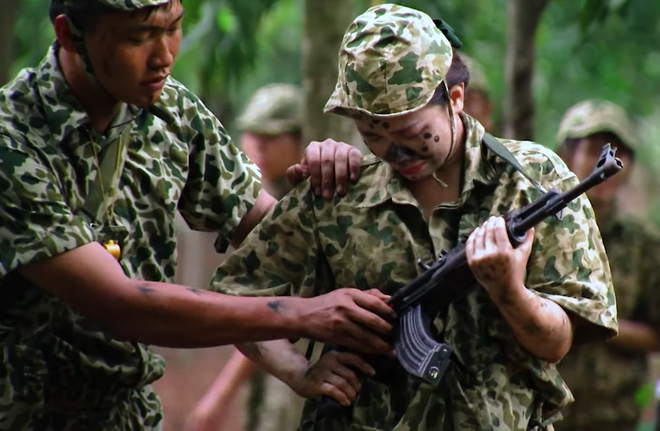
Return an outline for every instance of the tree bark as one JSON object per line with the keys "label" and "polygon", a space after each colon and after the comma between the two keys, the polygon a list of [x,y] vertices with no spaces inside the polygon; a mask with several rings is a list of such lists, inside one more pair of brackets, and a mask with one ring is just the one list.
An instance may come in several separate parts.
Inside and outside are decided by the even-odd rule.
{"label": "tree bark", "polygon": [[2,3],[0,17],[0,87],[8,82],[12,77],[10,76],[12,64],[14,60],[14,24],[17,17],[20,0],[3,0]]}
{"label": "tree bark", "polygon": [[330,138],[356,145],[361,142],[357,135],[355,126],[352,120],[331,114],[323,114],[323,109],[328,99],[334,90],[337,78],[338,52],[344,32],[355,17],[353,0],[304,0],[304,26],[302,56],[302,71],[303,85],[306,93],[304,138],[307,143],[313,140],[320,141]]}
{"label": "tree bark", "polygon": [[505,80],[506,90],[504,104],[504,137],[515,139],[533,139],[534,118],[533,79],[534,74],[535,36],[539,21],[549,0],[509,0],[508,5],[507,40],[507,51],[505,63]]}

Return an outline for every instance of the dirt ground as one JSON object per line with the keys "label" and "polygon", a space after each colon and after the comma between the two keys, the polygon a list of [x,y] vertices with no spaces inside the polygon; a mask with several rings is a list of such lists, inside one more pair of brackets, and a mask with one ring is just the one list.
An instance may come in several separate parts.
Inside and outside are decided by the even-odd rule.
{"label": "dirt ground", "polygon": [[[233,347],[221,347],[215,348],[189,350],[154,348],[154,350],[163,356],[168,364],[164,377],[152,385],[161,399],[165,417],[163,431],[181,431],[187,416],[198,402],[233,352]],[[221,431],[240,431],[242,426],[242,403],[238,399],[225,428]]]}

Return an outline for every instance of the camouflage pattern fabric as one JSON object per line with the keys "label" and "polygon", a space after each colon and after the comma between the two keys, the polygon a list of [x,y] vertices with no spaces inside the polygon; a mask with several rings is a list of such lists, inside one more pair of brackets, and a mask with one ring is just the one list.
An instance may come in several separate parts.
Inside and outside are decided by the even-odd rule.
{"label": "camouflage pattern fabric", "polygon": [[[211,287],[219,291],[243,295],[291,295],[311,297],[349,285],[363,290],[377,288],[391,294],[421,273],[416,260],[431,261],[440,251],[465,241],[470,233],[492,215],[500,216],[537,198],[540,192],[508,164],[480,146],[484,128],[467,115],[462,115],[466,136],[464,186],[457,201],[440,205],[426,222],[410,190],[388,164],[372,157],[366,158],[359,181],[342,197],[329,202],[313,196],[308,183],[303,183],[286,196],[217,271]],[[444,378],[444,386],[435,390],[410,378],[396,360],[386,361],[375,379],[365,378],[357,400],[345,415],[316,419],[318,399],[308,400],[303,416],[301,430],[394,430],[497,431],[550,430],[559,410],[574,399],[554,366],[531,355],[519,343],[484,289],[477,289],[451,306],[446,316],[435,323],[444,327],[444,340],[455,349],[457,366]],[[617,332],[616,307],[608,263],[589,201],[583,196],[569,205],[561,219],[550,219],[537,227],[535,240],[527,268],[526,286],[540,296],[555,302],[585,321],[576,330],[576,343],[612,338]],[[554,153],[541,146],[530,142],[502,141],[534,178],[550,189],[564,190],[577,184],[577,179]]]}
{"label": "camouflage pattern fabric", "polygon": [[338,82],[334,92],[324,108],[326,112],[358,118],[364,114],[381,117],[405,114],[422,108],[430,101],[438,85],[444,80],[452,60],[451,44],[428,15],[414,9],[391,4],[383,4],[369,9],[350,24],[343,38],[339,55]]}
{"label": "camouflage pattern fabric", "polygon": [[[120,264],[130,278],[172,283],[176,267],[175,236],[175,209],[179,210],[193,230],[221,232],[221,252],[243,216],[251,209],[260,189],[259,172],[230,141],[223,127],[201,101],[172,78],[167,81],[160,100],[147,110],[125,106],[105,135],[88,129],[89,118],[72,94],[58,66],[54,46],[37,69],[27,69],[0,91],[0,308],[0,430],[95,429],[156,430],[161,420],[156,396],[148,394],[147,385],[163,375],[164,361],[142,344],[116,341],[96,324],[84,318],[55,297],[29,283],[15,271],[18,267],[48,258],[97,240],[120,239],[123,252]],[[130,139],[117,193],[107,202],[114,205],[113,220],[97,226],[80,211],[97,177],[92,145],[101,153],[123,130],[130,126]],[[59,418],[70,411],[69,423]]]}
{"label": "camouflage pattern fabric", "polygon": [[[559,370],[575,397],[576,402],[565,411],[563,420],[556,425],[557,431],[635,431],[641,415],[640,406],[636,403],[635,394],[648,380],[648,354],[623,350],[609,343],[573,348],[559,365]],[[619,318],[641,322],[660,328],[660,275],[657,271],[660,261],[655,254],[648,251],[660,249],[660,239],[655,231],[645,224],[629,217],[614,217],[610,223],[600,229],[611,266],[616,294]]]}
{"label": "camouflage pattern fabric", "polygon": [[302,130],[303,124],[303,115],[304,95],[302,89],[294,85],[288,84],[272,84],[260,88],[251,98],[237,122],[239,131],[270,135],[279,135],[285,133],[298,132]]}
{"label": "camouflage pattern fabric", "polygon": [[625,111],[617,105],[611,102],[603,100],[588,100],[579,103],[570,108],[566,113],[561,121],[558,133],[556,138],[559,146],[568,138],[577,139],[582,138],[600,132],[611,132],[619,138],[621,142],[632,150],[638,149],[638,141],[634,127]]}
{"label": "camouflage pattern fabric", "polygon": [[143,8],[163,5],[172,0],[58,0],[68,6],[76,7],[92,1],[95,1],[103,5],[116,9],[128,11],[132,11]]}

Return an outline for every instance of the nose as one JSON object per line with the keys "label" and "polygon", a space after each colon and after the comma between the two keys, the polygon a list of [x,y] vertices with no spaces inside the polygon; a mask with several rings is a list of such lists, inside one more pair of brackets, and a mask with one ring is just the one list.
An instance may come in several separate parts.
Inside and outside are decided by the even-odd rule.
{"label": "nose", "polygon": [[156,42],[150,58],[150,66],[155,69],[160,69],[169,70],[172,66],[174,62],[174,50],[170,42],[167,37],[159,37]]}
{"label": "nose", "polygon": [[413,159],[415,152],[408,148],[397,143],[392,142],[389,146],[383,158],[386,161],[394,164],[403,165],[409,162]]}

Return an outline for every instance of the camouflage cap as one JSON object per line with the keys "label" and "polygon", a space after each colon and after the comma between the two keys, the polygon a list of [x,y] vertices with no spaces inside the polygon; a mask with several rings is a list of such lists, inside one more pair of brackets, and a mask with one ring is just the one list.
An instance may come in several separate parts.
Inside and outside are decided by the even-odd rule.
{"label": "camouflage cap", "polygon": [[567,139],[575,139],[584,138],[595,133],[606,132],[612,133],[618,137],[622,143],[634,151],[638,146],[635,129],[630,119],[624,110],[619,106],[611,102],[603,100],[588,100],[579,103],[570,108],[565,114],[561,122],[557,136],[557,141],[560,146]]}
{"label": "camouflage cap", "polygon": [[370,8],[351,23],[344,35],[339,53],[338,80],[335,90],[326,105],[324,111],[356,118],[365,114],[379,117],[399,115],[416,111],[426,105],[431,99],[437,87],[445,78],[452,61],[452,48],[449,41],[428,15],[415,9],[392,4],[384,4]]}
{"label": "camouflage cap", "polygon": [[274,135],[291,132],[301,131],[303,124],[303,108],[304,98],[302,89],[294,85],[288,84],[270,84],[259,89],[250,100],[237,122],[240,131]]}
{"label": "camouflage cap", "polygon": [[481,64],[473,58],[461,52],[460,57],[465,65],[468,69],[469,73],[469,83],[468,88],[472,90],[483,91],[481,92],[489,93],[489,88],[487,79],[483,68]]}
{"label": "camouflage cap", "polygon": [[74,7],[94,1],[111,8],[130,11],[141,9],[146,7],[159,6],[167,3],[172,0],[60,0],[67,6]]}

